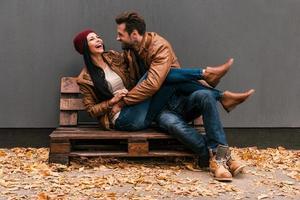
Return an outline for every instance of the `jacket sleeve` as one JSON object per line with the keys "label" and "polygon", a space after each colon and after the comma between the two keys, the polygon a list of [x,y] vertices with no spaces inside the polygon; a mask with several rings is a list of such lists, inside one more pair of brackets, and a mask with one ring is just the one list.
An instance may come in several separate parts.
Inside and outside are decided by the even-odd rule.
{"label": "jacket sleeve", "polygon": [[109,112],[110,112],[111,108],[109,105],[109,100],[103,101],[99,103],[97,103],[95,98],[92,92],[92,87],[86,84],[79,84],[80,90],[83,95],[83,104],[86,110],[90,115],[91,116],[96,118]]}
{"label": "jacket sleeve", "polygon": [[127,95],[124,99],[125,104],[129,105],[133,105],[143,101],[150,97],[158,91],[163,83],[169,71],[171,66],[172,56],[170,48],[166,45],[162,45],[152,56],[152,61],[149,68],[147,78],[135,86]]}

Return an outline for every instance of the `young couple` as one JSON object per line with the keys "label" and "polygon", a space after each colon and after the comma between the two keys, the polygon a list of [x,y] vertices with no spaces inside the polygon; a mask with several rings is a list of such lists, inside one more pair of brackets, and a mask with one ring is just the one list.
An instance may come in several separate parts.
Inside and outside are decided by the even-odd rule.
{"label": "young couple", "polygon": [[[117,52],[112,50],[106,51],[104,47],[104,43],[100,36],[93,30],[85,30],[76,35],[73,41],[76,51],[83,55],[85,66],[78,77],[77,81],[83,96],[83,103],[88,113],[93,117],[98,118],[103,128],[130,131],[140,130],[146,128],[154,122],[163,130],[173,135],[200,157],[199,166],[204,167],[208,166],[216,179],[222,181],[231,181],[232,177],[240,173],[245,166],[231,157],[225,134],[222,126],[217,108],[218,101],[228,113],[254,93],[253,89],[243,93],[235,93],[228,91],[223,92],[215,89],[220,80],[228,71],[233,63],[233,59],[229,59],[225,64],[219,66],[200,68],[181,68],[176,56],[169,42],[155,32],[146,32],[146,25],[144,20],[137,12],[126,12],[116,17],[117,31],[117,40],[122,43],[123,52]],[[201,135],[188,123],[202,114],[206,135]]]}

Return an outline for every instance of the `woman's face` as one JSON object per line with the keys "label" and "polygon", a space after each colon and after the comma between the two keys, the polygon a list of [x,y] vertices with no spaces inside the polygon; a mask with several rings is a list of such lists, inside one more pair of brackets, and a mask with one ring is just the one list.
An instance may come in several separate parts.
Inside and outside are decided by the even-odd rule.
{"label": "woman's face", "polygon": [[91,54],[98,54],[104,52],[104,48],[102,39],[97,34],[93,32],[87,35],[87,40],[89,48]]}

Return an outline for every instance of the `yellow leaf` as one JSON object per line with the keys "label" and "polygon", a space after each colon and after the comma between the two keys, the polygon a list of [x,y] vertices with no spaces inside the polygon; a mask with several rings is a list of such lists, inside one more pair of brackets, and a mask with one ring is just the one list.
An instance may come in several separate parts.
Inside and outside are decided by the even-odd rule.
{"label": "yellow leaf", "polygon": [[1,179],[0,180],[0,186],[7,187],[9,185],[5,180]]}
{"label": "yellow leaf", "polygon": [[42,192],[38,194],[38,200],[49,200],[49,199],[48,195],[43,192]]}
{"label": "yellow leaf", "polygon": [[197,172],[201,171],[202,171],[202,170],[194,168],[193,164],[191,163],[189,163],[185,165],[187,169],[191,170],[192,171],[199,171]]}
{"label": "yellow leaf", "polygon": [[40,173],[42,176],[50,176],[50,171],[48,170],[41,170]]}
{"label": "yellow leaf", "polygon": [[80,169],[79,167],[79,172],[85,171],[83,170],[86,168],[82,167]]}
{"label": "yellow leaf", "polygon": [[31,158],[33,154],[31,153],[33,152],[30,151],[26,152],[25,156],[28,158]]}
{"label": "yellow leaf", "polygon": [[0,151],[0,157],[3,157],[7,155],[6,152],[5,152],[1,150]]}

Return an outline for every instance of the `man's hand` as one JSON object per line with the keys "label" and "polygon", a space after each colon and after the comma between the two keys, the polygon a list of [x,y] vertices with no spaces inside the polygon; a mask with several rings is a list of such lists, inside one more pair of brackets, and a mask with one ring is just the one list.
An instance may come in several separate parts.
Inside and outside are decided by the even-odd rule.
{"label": "man's hand", "polygon": [[113,106],[111,111],[111,115],[113,116],[117,113],[121,111],[121,110],[125,105],[124,101],[122,100],[121,100]]}

